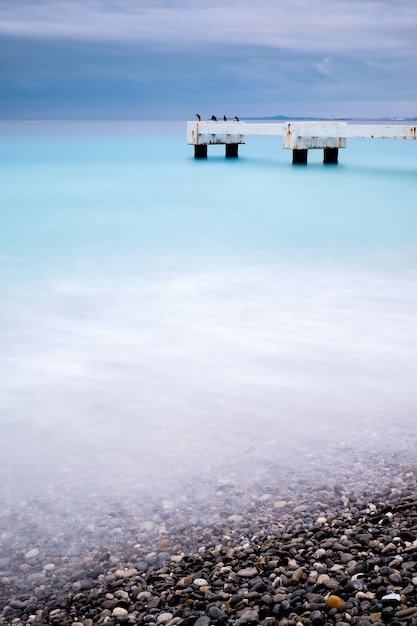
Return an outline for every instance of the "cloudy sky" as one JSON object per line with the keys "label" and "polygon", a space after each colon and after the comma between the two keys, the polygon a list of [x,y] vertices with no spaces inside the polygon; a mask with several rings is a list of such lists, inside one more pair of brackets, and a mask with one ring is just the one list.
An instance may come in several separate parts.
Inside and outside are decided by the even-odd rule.
{"label": "cloudy sky", "polygon": [[417,116],[417,0],[0,0],[0,117],[34,119],[193,119],[197,111],[205,118],[212,115],[269,116],[275,115],[336,117],[341,116]]}

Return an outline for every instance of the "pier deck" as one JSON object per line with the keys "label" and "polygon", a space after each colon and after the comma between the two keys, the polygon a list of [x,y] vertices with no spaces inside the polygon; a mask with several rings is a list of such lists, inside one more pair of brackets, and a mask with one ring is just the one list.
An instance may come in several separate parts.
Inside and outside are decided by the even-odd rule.
{"label": "pier deck", "polygon": [[207,145],[225,144],[227,157],[238,157],[238,144],[244,144],[246,135],[256,135],[261,136],[274,135],[283,137],[283,148],[293,150],[293,163],[307,163],[307,154],[309,149],[324,149],[324,163],[338,163],[338,148],[346,148],[346,138],[417,140],[417,127],[410,125],[384,124],[349,124],[345,122],[288,122],[282,123],[268,122],[264,123],[208,121],[187,122],[187,142],[195,148],[194,154],[196,158],[207,158]]}

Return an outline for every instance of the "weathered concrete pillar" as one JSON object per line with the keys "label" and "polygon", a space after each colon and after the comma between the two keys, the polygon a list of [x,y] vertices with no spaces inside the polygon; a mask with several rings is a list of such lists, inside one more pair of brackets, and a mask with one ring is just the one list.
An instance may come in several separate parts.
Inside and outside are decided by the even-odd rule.
{"label": "weathered concrete pillar", "polygon": [[233,158],[238,157],[238,144],[225,144],[225,156],[228,158]]}
{"label": "weathered concrete pillar", "polygon": [[207,158],[207,145],[203,144],[204,145],[195,145],[194,148],[194,157],[197,158]]}
{"label": "weathered concrete pillar", "polygon": [[338,148],[324,148],[324,156],[323,163],[332,164],[337,164],[338,162]]}
{"label": "weathered concrete pillar", "polygon": [[308,149],[293,149],[293,158],[292,163],[295,164],[307,164]]}

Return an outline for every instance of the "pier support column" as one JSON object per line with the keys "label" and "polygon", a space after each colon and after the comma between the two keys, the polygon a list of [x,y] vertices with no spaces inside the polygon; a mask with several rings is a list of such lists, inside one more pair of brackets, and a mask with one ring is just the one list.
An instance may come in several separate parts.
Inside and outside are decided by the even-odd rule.
{"label": "pier support column", "polygon": [[293,149],[293,156],[292,163],[295,164],[307,164],[308,149]]}
{"label": "pier support column", "polygon": [[238,157],[238,144],[225,144],[225,154],[226,158],[234,158]]}
{"label": "pier support column", "polygon": [[324,156],[323,163],[332,164],[337,164],[338,162],[338,148],[324,148]]}
{"label": "pier support column", "polygon": [[195,145],[194,148],[194,157],[197,158],[207,158],[207,145],[203,145]]}

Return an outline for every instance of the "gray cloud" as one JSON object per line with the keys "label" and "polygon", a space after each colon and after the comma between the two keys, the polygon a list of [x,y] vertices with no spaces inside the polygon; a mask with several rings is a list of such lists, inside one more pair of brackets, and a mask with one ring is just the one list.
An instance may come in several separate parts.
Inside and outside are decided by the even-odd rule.
{"label": "gray cloud", "polygon": [[401,0],[394,5],[385,1],[302,0],[283,0],[278,3],[267,0],[259,0],[256,4],[248,0],[230,0],[226,3],[217,0],[158,2],[143,0],[135,4],[121,0],[114,1],[96,0],[59,2],[48,0],[41,2],[16,2],[5,0],[0,9],[0,32],[9,35],[118,41],[123,40],[156,42],[163,45],[193,45],[197,43],[223,43],[245,45],[263,45],[300,51],[322,51],[325,57],[334,51],[350,53],[358,52],[381,53],[397,56],[408,56],[415,47],[414,43],[417,24],[417,4],[409,0]]}
{"label": "gray cloud", "polygon": [[0,5],[0,42],[1,50],[0,117],[53,118],[101,117],[108,118],[186,118],[191,110],[222,106],[246,115],[270,115],[279,114],[333,116],[338,115],[415,115],[416,81],[411,80],[417,65],[415,34],[417,30],[417,4],[412,0],[401,0],[393,7],[389,1],[297,0],[229,0],[225,3],[218,0],[139,0],[135,3],[125,0],[12,1],[4,0]]}

